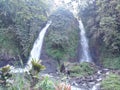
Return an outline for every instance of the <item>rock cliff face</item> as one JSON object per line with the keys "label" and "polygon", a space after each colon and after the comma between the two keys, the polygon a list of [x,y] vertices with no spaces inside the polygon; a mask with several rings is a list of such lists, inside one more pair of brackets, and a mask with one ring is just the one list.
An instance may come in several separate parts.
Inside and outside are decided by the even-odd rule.
{"label": "rock cliff face", "polygon": [[74,61],[79,59],[77,59],[79,40],[79,27],[78,22],[74,17],[72,13],[68,10],[64,9],[60,9],[60,8],[54,12],[50,17],[50,20],[52,20],[52,24],[51,25],[48,29],[48,32],[46,33],[45,40],[45,51],[47,54],[48,55],[54,59],[59,61],[60,60],[72,60]]}

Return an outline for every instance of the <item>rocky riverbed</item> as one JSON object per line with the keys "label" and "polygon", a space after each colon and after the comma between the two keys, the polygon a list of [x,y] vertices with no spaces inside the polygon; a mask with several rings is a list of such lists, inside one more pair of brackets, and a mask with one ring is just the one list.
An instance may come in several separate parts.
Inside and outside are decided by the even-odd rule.
{"label": "rocky riverbed", "polygon": [[102,90],[100,88],[100,84],[103,79],[108,75],[110,74],[110,72],[116,73],[114,72],[117,72],[109,69],[100,69],[94,74],[89,76],[77,77],[71,77],[64,75],[62,76],[58,73],[50,73],[48,74],[52,76],[52,78],[59,80],[61,80],[61,82],[66,82],[70,84],[72,89],[73,90]]}
{"label": "rocky riverbed", "polygon": [[[81,88],[81,90],[100,90],[100,82],[101,82],[103,78],[105,78],[108,72],[109,71],[105,71],[99,70],[98,72],[93,75],[87,76],[83,77],[85,76],[78,78],[71,78],[70,81],[71,85],[73,85],[77,87]],[[106,70],[107,70],[107,69],[106,68]]]}

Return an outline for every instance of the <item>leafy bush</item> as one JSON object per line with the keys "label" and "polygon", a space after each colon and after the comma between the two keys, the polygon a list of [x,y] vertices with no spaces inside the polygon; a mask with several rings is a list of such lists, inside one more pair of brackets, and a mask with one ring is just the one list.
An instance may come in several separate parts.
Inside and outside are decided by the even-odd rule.
{"label": "leafy bush", "polygon": [[79,77],[80,76],[89,75],[93,74],[96,70],[93,65],[94,64],[86,63],[88,62],[83,62],[79,64],[75,64],[71,66],[70,65],[69,71],[70,69],[70,75],[73,76],[78,76]]}
{"label": "leafy bush", "polygon": [[32,68],[29,72],[23,73],[16,73],[18,74],[12,73],[10,71],[10,67],[12,67],[8,65],[1,68],[0,71],[1,72],[0,75],[0,90],[28,90],[33,89],[36,84],[40,82],[41,82],[41,77],[38,77],[40,71],[46,68],[45,67],[45,66],[42,65],[39,60],[34,60],[33,58],[32,63]]}
{"label": "leafy bush", "polygon": [[113,58],[102,58],[105,60],[102,61],[103,65],[105,68],[116,69],[120,69],[120,57],[115,57]]}
{"label": "leafy bush", "polygon": [[[44,25],[47,20],[47,15],[46,15],[49,10],[48,5],[49,7],[49,3],[47,1],[39,0],[30,0],[28,1],[24,0],[18,1],[20,0],[0,0],[0,8],[1,12],[0,17],[0,54],[2,54],[7,53],[9,57],[9,55],[14,57],[16,55],[22,56],[23,58],[24,59],[29,56],[30,49],[31,49],[34,42],[38,35],[40,30]],[[1,28],[5,30],[2,32]],[[18,4],[19,2],[19,6]]]}
{"label": "leafy bush", "polygon": [[30,86],[31,86],[29,81],[24,77],[26,75],[24,74],[14,74],[12,77],[12,78],[9,82],[13,83],[8,87],[8,90],[30,90]]}
{"label": "leafy bush", "polygon": [[38,75],[39,72],[45,69],[45,66],[41,64],[41,61],[39,60],[34,60],[34,59],[31,61],[32,65],[32,69],[30,71],[31,74],[34,75]]}
{"label": "leafy bush", "polygon": [[9,28],[0,28],[0,54],[3,54],[1,53],[5,54],[14,55],[14,56],[19,54],[20,52],[19,48],[17,47],[17,43],[15,41],[16,36],[15,38],[15,32],[12,32],[14,31]]}
{"label": "leafy bush", "polygon": [[43,90],[55,90],[54,86],[54,82],[53,84],[52,80],[49,80],[51,79],[47,76],[45,76],[43,80],[34,87],[37,88],[41,87],[42,89]]}
{"label": "leafy bush", "polygon": [[30,87],[30,83],[25,79],[24,74],[11,74],[10,71],[10,66],[8,65],[3,67],[2,67],[0,71],[1,71],[0,78],[0,90],[24,90],[25,87],[27,89],[25,90],[29,90],[28,87],[29,89],[28,84]]}
{"label": "leafy bush", "polygon": [[5,66],[0,69],[1,74],[0,72],[0,85],[4,87],[6,87],[10,85],[10,83],[6,81],[12,77],[12,74],[10,74],[10,66],[8,65]]}
{"label": "leafy bush", "polygon": [[104,90],[120,90],[120,76],[119,76],[115,74],[111,74],[105,78],[102,82],[101,85],[101,89]]}

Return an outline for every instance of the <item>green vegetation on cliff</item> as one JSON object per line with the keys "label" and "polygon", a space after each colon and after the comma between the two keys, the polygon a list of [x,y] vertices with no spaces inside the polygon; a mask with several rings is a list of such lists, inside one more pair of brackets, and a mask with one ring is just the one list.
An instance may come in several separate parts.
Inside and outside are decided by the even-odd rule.
{"label": "green vegetation on cliff", "polygon": [[62,9],[58,9],[57,11],[52,14],[50,18],[52,19],[52,23],[50,27],[49,26],[48,31],[45,38],[46,50],[47,54],[54,58],[54,59],[59,61],[62,60],[68,60],[74,58],[77,54],[77,50],[79,39],[79,32],[78,23],[74,17],[72,13],[67,10]]}
{"label": "green vegetation on cliff", "polygon": [[[91,4],[91,3],[83,10],[81,10],[80,15],[81,16],[84,23],[85,27],[87,31],[87,34],[90,40],[90,46],[92,53],[93,56],[95,57],[99,57],[99,58],[95,58],[97,62],[99,59],[105,64],[108,66],[115,68],[113,64],[112,66],[110,65],[115,62],[116,62],[120,63],[120,59],[115,59],[116,57],[119,58],[120,52],[120,0],[95,0],[94,3]],[[107,63],[105,63],[103,62],[107,62]],[[108,62],[109,61],[109,64]]]}
{"label": "green vegetation on cliff", "polygon": [[48,6],[46,1],[40,0],[0,0],[0,56],[8,55],[6,56],[10,57],[8,56],[16,57],[17,55],[22,56],[28,57],[33,44],[39,33],[41,28],[43,27],[47,19],[47,13],[49,10]]}

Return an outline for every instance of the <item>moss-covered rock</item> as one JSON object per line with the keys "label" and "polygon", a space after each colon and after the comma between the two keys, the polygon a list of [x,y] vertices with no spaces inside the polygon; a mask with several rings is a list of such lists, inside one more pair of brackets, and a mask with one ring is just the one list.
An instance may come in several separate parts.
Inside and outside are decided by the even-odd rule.
{"label": "moss-covered rock", "polygon": [[71,12],[67,10],[63,9],[59,9],[51,15],[50,18],[52,20],[52,24],[51,25],[48,29],[48,31],[45,38],[45,44],[46,48],[45,49],[48,55],[55,59],[59,61],[60,60],[67,60],[73,58],[75,58],[77,54],[77,50],[79,39],[79,29],[77,20],[76,20]]}

